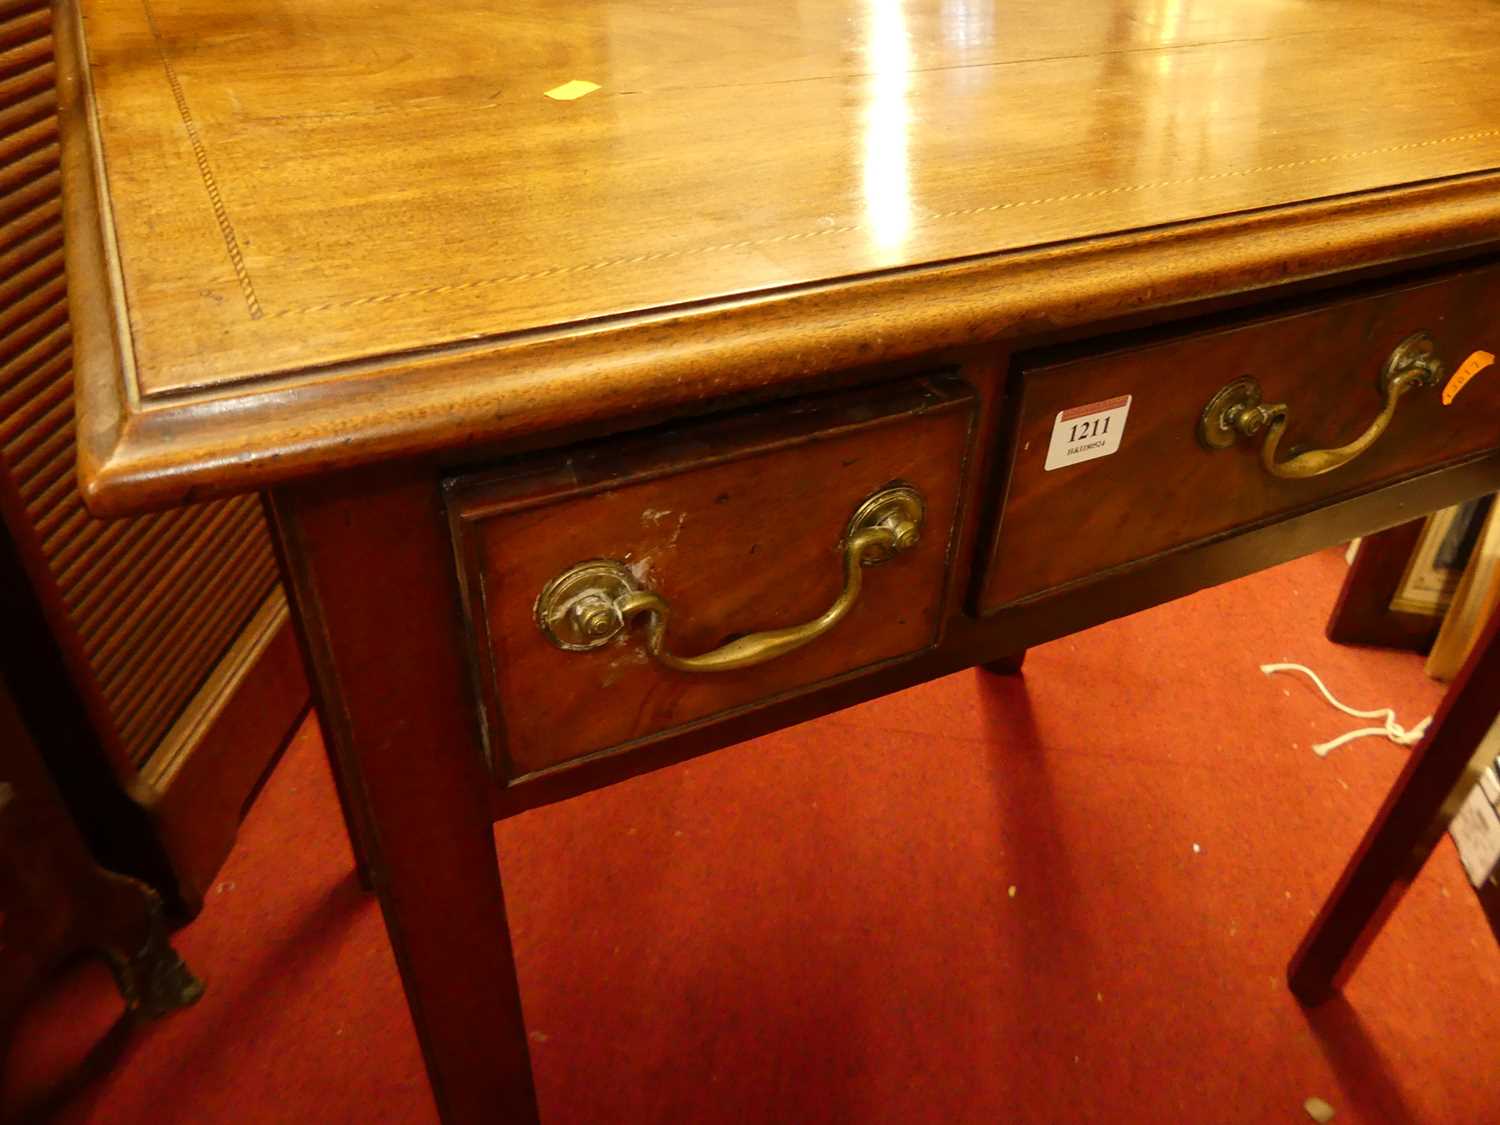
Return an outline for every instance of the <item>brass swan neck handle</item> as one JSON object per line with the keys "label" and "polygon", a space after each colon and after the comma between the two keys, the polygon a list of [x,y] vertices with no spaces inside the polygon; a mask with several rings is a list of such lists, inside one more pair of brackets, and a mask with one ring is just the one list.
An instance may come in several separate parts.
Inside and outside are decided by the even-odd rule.
{"label": "brass swan neck handle", "polygon": [[1400,343],[1387,358],[1379,380],[1384,399],[1382,409],[1359,438],[1336,448],[1305,451],[1280,462],[1276,458],[1288,423],[1289,407],[1285,404],[1264,404],[1259,383],[1248,375],[1222,388],[1205,407],[1199,423],[1199,440],[1210,449],[1225,449],[1241,438],[1252,438],[1264,428],[1265,437],[1261,450],[1262,465],[1269,474],[1282,478],[1299,479],[1321,475],[1339,468],[1363,454],[1386,432],[1402,397],[1410,390],[1438,385],[1446,370],[1436,351],[1436,346],[1430,334],[1420,331]]}
{"label": "brass swan neck handle", "polygon": [[795,626],[749,634],[732,640],[705,654],[689,657],[678,657],[665,648],[665,636],[670,610],[668,603],[658,594],[649,590],[635,591],[618,600],[616,606],[625,628],[630,628],[639,616],[647,618],[646,652],[659,663],[680,672],[706,672],[727,671],[761,664],[806,645],[827,633],[846,617],[856,603],[861,591],[866,552],[892,549],[896,540],[896,533],[884,527],[860,531],[846,542],[844,554],[844,588],[828,609],[812,620]]}
{"label": "brass swan neck handle", "polygon": [[539,596],[535,613],[540,629],[554,645],[567,651],[586,651],[604,646],[645,618],[645,651],[661,665],[683,673],[725,672],[766,663],[819,639],[846,618],[861,596],[864,568],[882,563],[918,545],[924,510],[921,494],[912,486],[896,482],[865,499],[848,524],[842,546],[843,590],[824,612],[802,624],[742,635],[705,654],[682,657],[668,650],[665,636],[672,608],[659,593],[642,587],[628,568],[618,560],[600,559],[577,564],[550,581]]}

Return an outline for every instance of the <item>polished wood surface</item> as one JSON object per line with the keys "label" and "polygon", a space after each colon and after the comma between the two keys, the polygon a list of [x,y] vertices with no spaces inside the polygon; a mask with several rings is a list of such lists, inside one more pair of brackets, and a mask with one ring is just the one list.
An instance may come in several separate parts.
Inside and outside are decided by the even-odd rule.
{"label": "polished wood surface", "polygon": [[[1500,13],[1465,3],[1109,0],[974,6],[940,0],[745,4],[366,4],[329,0],[244,9],[220,0],[61,0],[60,101],[83,490],[101,512],[163,506],[270,485],[285,568],[346,799],[357,815],[441,1114],[450,1122],[536,1120],[525,1030],[489,822],[977,663],[1005,670],[1025,647],[1500,487],[1495,380],[1481,376],[1447,412],[1409,396],[1377,448],[1325,479],[1266,482],[1253,445],[1211,453],[1194,436],[1207,397],[1244,373],[1292,405],[1290,445],[1347,442],[1377,411],[1372,385],[1387,350],[1411,330],[1434,332],[1450,366],[1487,343],[1500,219],[1500,98],[1490,82]],[[720,495],[803,499],[846,520],[850,478],[785,410],[815,395],[876,420],[891,389],[940,370],[973,392],[968,468],[954,477],[946,576],[912,567],[924,619],[876,653],[835,630],[766,674],[776,690],[697,700],[654,671],[624,666],[628,707],[613,711],[606,674],[569,682],[577,662],[542,649],[531,605],[557,568],[613,551],[667,561],[690,651],[750,627],[723,576],[764,591],[714,512]],[[1125,446],[1112,458],[1040,479],[1035,438],[1057,410],[1124,393],[1136,396]],[[860,451],[885,474],[954,465],[958,409]],[[809,568],[831,536],[820,519],[790,528],[787,610],[825,577]],[[741,416],[782,435],[775,453],[734,461],[714,435]],[[544,96],[572,78],[599,84],[573,102]],[[515,760],[489,767],[500,730]],[[756,540],[784,515],[761,513]],[[671,555],[692,527],[692,557]]]}
{"label": "polished wood surface", "polygon": [[204,902],[237,838],[239,826],[259,788],[309,709],[309,687],[284,594],[278,586],[249,619],[145,763],[134,791],[148,812],[168,854],[172,856],[182,898],[193,907]]}
{"label": "polished wood surface", "polygon": [[308,706],[308,689],[283,597],[277,590],[246,620],[237,622],[226,652],[212,652],[194,668],[168,662],[156,668],[162,689],[180,699],[166,729],[137,762],[122,754],[120,732],[31,526],[20,497],[0,458],[0,659],[0,675],[11,683],[49,768],[53,770],[98,860],[110,868],[143,880],[158,890],[174,916],[197,913],[230,849],[249,801]]}
{"label": "polished wood surface", "polygon": [[[449,1122],[535,1121],[525,1036],[489,820],[585,792],[960,669],[1013,655],[1017,645],[1039,642],[1234,577],[1500,485],[1500,455],[1488,454],[1445,469],[1105,576],[1094,584],[976,619],[961,612],[963,585],[977,556],[979,515],[970,507],[962,517],[943,642],[934,650],[837,679],[810,692],[779,696],[619,754],[596,755],[514,786],[493,785],[485,769],[481,724],[476,714],[453,548],[437,497],[440,474],[399,464],[277,489],[274,497],[299,611],[330,732],[361,808],[375,824],[376,883],[441,1113]],[[1004,427],[994,394],[997,373],[978,360],[963,370],[981,386],[981,451]],[[981,459],[969,479],[976,488],[994,487]],[[575,695],[578,711],[600,705],[597,695]],[[475,797],[488,791],[487,809],[475,811]]]}
{"label": "polished wood surface", "polygon": [[[942,676],[993,663],[1001,675],[1020,670],[1017,647],[1038,645],[1336,545],[1405,520],[1412,511],[1430,512],[1500,487],[1500,452],[1492,454],[1230,536],[1202,542],[1139,565],[1102,574],[1097,581],[1012,605],[981,619],[963,611],[965,579],[973,580],[972,520],[966,515],[960,537],[943,641],[935,650],[839,679],[810,692],[777,697],[620,754],[596,756],[490,794],[496,819],[585,793]],[[438,621],[432,627],[442,631],[450,626]]]}
{"label": "polished wood surface", "polygon": [[[50,766],[76,786],[80,775],[93,775],[119,798],[91,804],[100,821],[89,829],[105,865],[150,879],[175,909],[196,909],[232,843],[244,804],[307,704],[308,693],[277,581],[267,525],[254,497],[245,496],[161,514],[105,522],[88,514],[76,481],[74,359],[63,277],[63,234],[51,10],[48,0],[0,3],[0,435],[0,552],[21,558],[26,573],[8,593],[47,619],[41,636],[7,615],[0,636],[6,659],[41,666],[38,645],[58,646],[67,665],[48,694],[58,711],[85,714],[92,733],[85,745],[40,726],[38,740]],[[282,607],[273,629],[251,628],[258,612],[273,599]],[[251,722],[233,714],[237,706],[254,709]]]}
{"label": "polished wood surface", "polygon": [[[592,752],[605,751],[869,666],[914,655],[938,643],[973,416],[973,393],[952,378],[901,384],[856,398],[834,395],[632,439],[561,451],[549,463],[526,458],[510,473],[452,482],[447,492],[466,589],[465,601],[491,760],[498,775],[511,781]],[[548,582],[577,563],[600,558],[620,560],[671,605],[667,649],[682,656],[708,652],[736,635],[810,622],[830,607],[844,586],[842,543],[850,519],[863,501],[894,481],[915,486],[926,504],[920,540],[911,550],[866,571],[860,599],[832,634],[763,665],[726,672],[690,673],[664,668],[647,657],[640,626],[594,652],[565,652],[547,641],[535,623],[536,600]]]}
{"label": "polished wood surface", "polygon": [[218,656],[276,584],[266,527],[253,500],[239,500],[166,515],[109,523],[89,517],[76,483],[73,355],[64,293],[63,246],[50,14],[47,0],[33,0],[0,14],[0,43],[8,42],[0,102],[0,162],[39,155],[46,158],[0,189],[0,471],[10,476],[20,497],[26,531],[14,527],[10,533],[35,542],[107,716],[105,744],[123,769],[138,767],[166,733]]}
{"label": "polished wood surface", "polygon": [[[1206,450],[1197,436],[1201,411],[1217,391],[1244,375],[1257,379],[1269,403],[1287,403],[1289,420],[1281,460],[1294,448],[1329,449],[1352,441],[1368,428],[1381,408],[1380,372],[1392,350],[1416,331],[1431,331],[1450,375],[1476,350],[1500,350],[1500,270],[1488,267],[1316,307],[1172,332],[1160,342],[1142,344],[1137,337],[1089,345],[1082,356],[1019,358],[1019,417],[1009,487],[979,605],[983,612],[1183,546],[1500,447],[1500,380],[1479,376],[1445,406],[1440,385],[1411,391],[1401,399],[1387,431],[1353,462],[1316,478],[1282,479],[1268,473],[1260,461],[1264,433],[1217,451]],[[1049,471],[1045,466],[1055,422],[1061,411],[1125,395],[1133,396],[1117,453]]]}
{"label": "polished wood surface", "polygon": [[337,478],[275,493],[269,504],[288,560],[287,577],[313,679],[323,704],[323,726],[353,799],[374,831],[360,833],[441,1117],[448,1122],[535,1122],[537,1116],[529,1053],[487,798],[490,786],[472,707],[465,644],[456,612],[458,585],[446,519],[433,482],[396,470],[377,470],[361,479]]}
{"label": "polished wood surface", "polygon": [[[1472,244],[1500,211],[1486,173],[1500,158],[1499,99],[1487,81],[1500,16],[1466,3],[1168,3],[1163,0],[977,5],[921,0],[671,5],[599,0],[570,8],[478,0],[436,7],[330,0],[247,9],[219,0],[75,0],[64,0],[63,108],[72,182],[69,256],[109,285],[73,299],[83,328],[85,485],[101,509],[166,502],[394,453],[466,444],[614,414],[625,401],[667,409],[722,391],[809,378],[838,363],[869,361],[1177,300],[1391,258],[1396,227],[1428,250]],[[543,96],[573,77],[601,86],[576,102]],[[1276,210],[1284,244],[1268,256],[1262,223]]]}

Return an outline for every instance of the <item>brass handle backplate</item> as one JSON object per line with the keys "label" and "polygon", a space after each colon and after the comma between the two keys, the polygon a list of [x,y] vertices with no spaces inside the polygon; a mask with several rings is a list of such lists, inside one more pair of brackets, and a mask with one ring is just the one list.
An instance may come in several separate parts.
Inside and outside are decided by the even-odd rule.
{"label": "brass handle backplate", "polygon": [[1242,438],[1251,438],[1266,429],[1260,457],[1266,471],[1278,477],[1295,479],[1317,476],[1348,464],[1375,443],[1389,426],[1401,397],[1412,389],[1437,386],[1446,370],[1436,351],[1436,344],[1427,332],[1417,332],[1398,345],[1384,363],[1378,385],[1384,399],[1382,409],[1364,433],[1350,443],[1335,448],[1305,451],[1280,462],[1276,456],[1288,422],[1288,407],[1284,404],[1265,405],[1259,382],[1248,376],[1230,383],[1214,395],[1201,414],[1198,431],[1200,441],[1209,449],[1226,449]]}
{"label": "brass handle backplate", "polygon": [[602,647],[630,629],[640,617],[646,620],[645,649],[658,663],[681,672],[719,672],[759,665],[799,648],[826,634],[848,615],[861,595],[863,568],[882,563],[917,545],[925,508],[921,494],[911,485],[895,482],[864,500],[848,523],[842,543],[844,588],[830,607],[813,620],[798,625],[741,636],[703,655],[683,657],[666,650],[665,635],[671,609],[664,597],[642,586],[624,563],[606,558],[579,563],[550,580],[536,601],[535,614],[539,628],[552,644],[566,651],[587,651]]}

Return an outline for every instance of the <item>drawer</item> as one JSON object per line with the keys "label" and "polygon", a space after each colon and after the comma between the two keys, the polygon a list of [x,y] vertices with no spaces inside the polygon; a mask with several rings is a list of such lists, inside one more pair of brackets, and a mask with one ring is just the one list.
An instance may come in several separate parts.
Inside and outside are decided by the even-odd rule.
{"label": "drawer", "polygon": [[[1481,369],[1455,396],[1445,394],[1471,356],[1470,370],[1500,350],[1500,268],[1484,268],[1119,349],[1020,359],[1014,377],[1020,397],[1006,495],[979,590],[978,609],[988,612],[1181,547],[1267,523],[1500,447],[1500,368]],[[1265,417],[1272,405],[1285,405],[1274,474],[1263,460],[1275,428]],[[1299,456],[1374,438],[1367,448],[1318,459]],[[1386,395],[1386,369],[1407,371],[1405,393]],[[1431,350],[1420,343],[1396,350],[1417,333],[1427,333]],[[1245,395],[1258,389],[1265,412],[1256,412]],[[1380,424],[1389,397],[1395,402],[1387,424]],[[1315,469],[1318,475],[1285,476]]]}
{"label": "drawer", "polygon": [[916,654],[937,643],[974,409],[972,392],[956,379],[937,377],[814,399],[517,461],[510,466],[445,482],[486,748],[494,774],[507,784],[595,753],[616,750],[861,669]]}

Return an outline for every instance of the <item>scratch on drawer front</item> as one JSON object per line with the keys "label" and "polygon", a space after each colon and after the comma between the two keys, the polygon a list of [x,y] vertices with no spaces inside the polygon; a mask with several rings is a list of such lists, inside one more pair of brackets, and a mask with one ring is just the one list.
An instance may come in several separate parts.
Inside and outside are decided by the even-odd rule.
{"label": "scratch on drawer front", "polygon": [[[660,527],[664,522],[672,517],[673,513],[669,510],[660,510],[648,508],[642,512],[641,521],[643,526],[650,527]],[[665,550],[676,546],[687,517],[687,512],[677,514],[677,522],[669,540],[662,546]]]}

